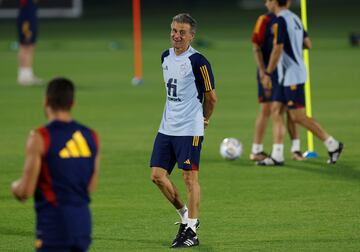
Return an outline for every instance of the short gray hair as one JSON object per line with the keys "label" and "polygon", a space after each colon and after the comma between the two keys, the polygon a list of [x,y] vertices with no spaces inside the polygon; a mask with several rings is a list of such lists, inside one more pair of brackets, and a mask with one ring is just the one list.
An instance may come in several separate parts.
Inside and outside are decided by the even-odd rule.
{"label": "short gray hair", "polygon": [[180,13],[173,17],[172,22],[182,23],[189,24],[191,28],[191,31],[195,33],[196,31],[197,25],[197,21],[187,13]]}

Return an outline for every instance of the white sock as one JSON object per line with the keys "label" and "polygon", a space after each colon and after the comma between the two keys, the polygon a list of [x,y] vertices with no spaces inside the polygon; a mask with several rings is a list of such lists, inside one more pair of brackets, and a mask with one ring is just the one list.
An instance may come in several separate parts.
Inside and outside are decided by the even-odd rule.
{"label": "white sock", "polygon": [[252,153],[255,154],[262,152],[263,152],[263,144],[257,144],[253,143],[252,146]]}
{"label": "white sock", "polygon": [[327,138],[324,142],[325,145],[329,152],[332,152],[339,148],[339,142],[336,140],[331,136]]}
{"label": "white sock", "polygon": [[32,79],[33,77],[33,71],[31,67],[20,67],[18,71],[18,78],[21,79]]}
{"label": "white sock", "polygon": [[188,221],[188,209],[186,205],[184,205],[183,208],[179,209],[176,210],[179,215],[181,219],[182,224],[186,224]]}
{"label": "white sock", "polygon": [[293,139],[292,141],[291,152],[301,151],[300,150],[300,139]]}
{"label": "white sock", "polygon": [[196,234],[196,227],[197,219],[192,219],[188,218],[188,227],[190,227]]}
{"label": "white sock", "polygon": [[274,159],[279,162],[283,162],[284,160],[284,145],[282,144],[273,144],[272,152],[271,157]]}

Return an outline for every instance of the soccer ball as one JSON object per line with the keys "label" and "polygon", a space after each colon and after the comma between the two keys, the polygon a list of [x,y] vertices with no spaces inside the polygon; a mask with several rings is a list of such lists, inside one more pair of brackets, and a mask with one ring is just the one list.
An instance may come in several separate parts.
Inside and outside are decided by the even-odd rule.
{"label": "soccer ball", "polygon": [[220,149],[220,155],[225,159],[230,160],[234,160],[240,157],[242,153],[242,145],[240,141],[238,139],[234,138],[226,138],[221,142]]}

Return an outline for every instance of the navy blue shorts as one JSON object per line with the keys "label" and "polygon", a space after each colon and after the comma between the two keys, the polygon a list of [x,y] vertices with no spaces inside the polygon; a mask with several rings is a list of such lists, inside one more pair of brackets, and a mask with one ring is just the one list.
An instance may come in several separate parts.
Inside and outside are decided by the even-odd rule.
{"label": "navy blue shorts", "polygon": [[203,138],[203,136],[170,136],[160,133],[158,133],[155,139],[153,150],[150,163],[150,167],[160,167],[166,169],[170,175],[176,163],[178,163],[178,168],[185,170],[198,170],[200,162],[200,155]]}
{"label": "navy blue shorts", "polygon": [[305,106],[305,100],[304,85],[302,82],[302,84],[287,86],[279,86],[279,87],[275,92],[275,96],[274,100],[282,103],[286,105],[289,110],[294,109],[304,108]]}
{"label": "navy blue shorts", "polygon": [[21,10],[20,11],[17,21],[17,26],[19,43],[22,44],[26,45],[30,45],[35,43],[37,38],[37,24],[36,9],[28,8],[27,9]]}
{"label": "navy blue shorts", "polygon": [[47,251],[86,251],[91,243],[91,229],[92,223],[90,210],[87,205],[81,206],[65,206],[61,205],[57,207],[49,206],[44,206],[36,209],[37,216],[36,223],[36,241],[35,246],[37,250],[42,252]]}
{"label": "navy blue shorts", "polygon": [[271,80],[272,84],[271,92],[269,92],[269,95],[266,94],[262,84],[260,80],[259,72],[257,71],[258,92],[258,99],[259,103],[272,102],[274,101],[274,92],[278,87],[279,86],[278,79],[278,75],[276,70],[271,76]]}
{"label": "navy blue shorts", "polygon": [[47,244],[40,240],[36,240],[35,243],[36,251],[39,252],[84,252],[88,251],[91,241],[90,237],[82,237],[78,238],[75,238],[70,242],[67,244]]}

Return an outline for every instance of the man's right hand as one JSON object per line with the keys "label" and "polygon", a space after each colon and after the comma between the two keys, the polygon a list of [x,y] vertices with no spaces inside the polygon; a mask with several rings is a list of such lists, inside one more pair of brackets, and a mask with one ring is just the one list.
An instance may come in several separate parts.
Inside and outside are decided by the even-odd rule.
{"label": "man's right hand", "polygon": [[263,86],[265,94],[266,97],[270,97],[271,96],[272,82],[270,76],[266,74],[264,74],[263,79],[262,77],[261,82]]}
{"label": "man's right hand", "polygon": [[269,75],[264,75],[264,76],[261,80],[262,84],[264,89],[271,89],[272,87],[272,83],[271,79]]}
{"label": "man's right hand", "polygon": [[264,70],[259,69],[259,75],[261,81],[264,77],[266,75]]}

